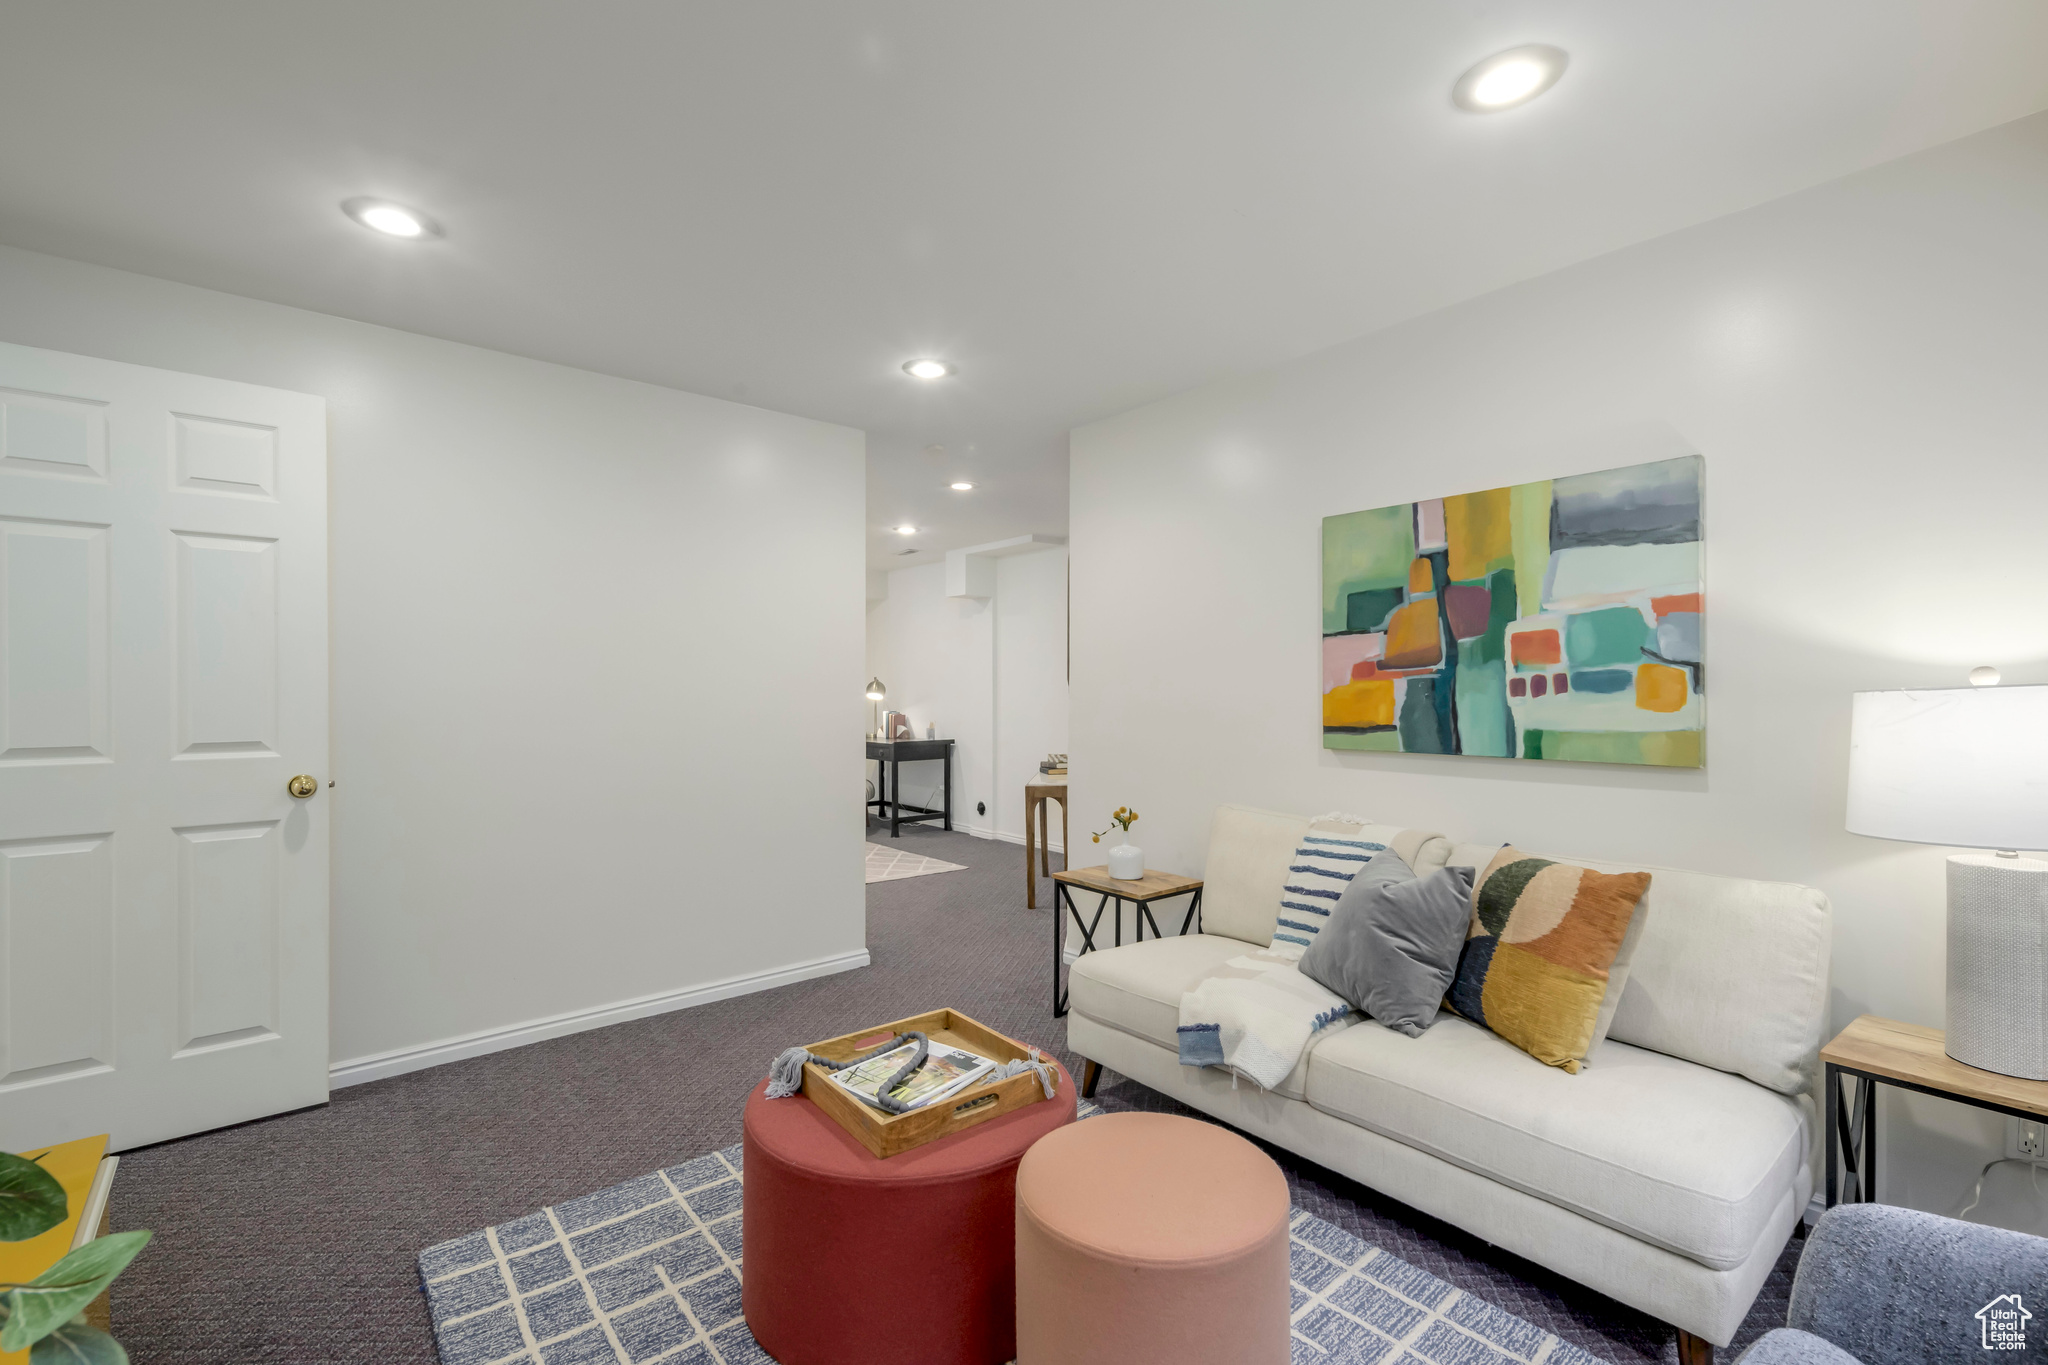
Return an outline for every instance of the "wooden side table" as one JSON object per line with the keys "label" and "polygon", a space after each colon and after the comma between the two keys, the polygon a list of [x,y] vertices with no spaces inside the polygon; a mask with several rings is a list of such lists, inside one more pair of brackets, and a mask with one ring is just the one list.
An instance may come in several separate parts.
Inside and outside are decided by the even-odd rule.
{"label": "wooden side table", "polygon": [[[1126,900],[1135,904],[1134,942],[1142,941],[1145,923],[1150,922],[1154,938],[1164,938],[1149,908],[1154,901],[1182,895],[1192,895],[1179,933],[1186,934],[1192,924],[1199,932],[1202,880],[1146,869],[1141,879],[1125,880],[1109,877],[1106,865],[1053,873],[1054,893],[1053,1013],[1056,1018],[1067,1014],[1067,992],[1063,989],[1062,970],[1066,918],[1071,914],[1085,941],[1077,957],[1097,948],[1092,936],[1110,900],[1116,901],[1115,946],[1121,946],[1121,910]],[[1072,899],[1072,889],[1076,888],[1100,894],[1093,918],[1085,923]]]}
{"label": "wooden side table", "polygon": [[[1882,1083],[2025,1119],[2048,1118],[2048,1082],[2012,1077],[1972,1067],[1946,1056],[1944,1031],[1865,1014],[1854,1021],[1820,1051],[1825,1077],[1823,1097],[1827,1149],[1825,1203],[1830,1208],[1838,1202],[1874,1202],[1876,1163],[1876,1086]],[[1853,1096],[1844,1098],[1840,1078],[1851,1078]],[[1838,1185],[1855,1193],[1838,1194]]]}
{"label": "wooden side table", "polygon": [[1026,787],[1025,845],[1027,882],[1027,908],[1035,908],[1036,882],[1039,876],[1050,876],[1046,802],[1055,800],[1062,809],[1063,862],[1070,862],[1072,853],[1068,831],[1067,778],[1046,776]]}

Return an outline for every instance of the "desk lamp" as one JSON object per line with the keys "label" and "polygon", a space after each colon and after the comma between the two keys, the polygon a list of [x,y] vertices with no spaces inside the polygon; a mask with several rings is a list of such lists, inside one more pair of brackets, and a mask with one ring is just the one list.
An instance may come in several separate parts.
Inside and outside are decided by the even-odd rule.
{"label": "desk lamp", "polygon": [[871,733],[878,738],[885,738],[881,732],[879,704],[886,696],[886,689],[878,677],[873,677],[867,685],[865,695],[872,702],[877,704],[873,707],[874,725]]}

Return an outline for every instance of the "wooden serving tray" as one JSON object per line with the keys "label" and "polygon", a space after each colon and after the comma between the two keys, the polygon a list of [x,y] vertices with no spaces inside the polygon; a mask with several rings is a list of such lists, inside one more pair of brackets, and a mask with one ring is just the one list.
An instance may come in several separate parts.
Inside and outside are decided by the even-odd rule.
{"label": "wooden serving tray", "polygon": [[[805,1064],[802,1093],[832,1117],[879,1159],[897,1155],[1046,1098],[1037,1072],[970,1087],[946,1099],[903,1115],[891,1114],[864,1103],[833,1082],[830,1071],[814,1063]],[[1000,1062],[1029,1059],[1028,1048],[953,1009],[941,1009],[807,1045],[808,1052],[839,1062],[868,1054],[895,1035],[913,1031],[925,1033],[932,1044],[950,1043]],[[1057,1086],[1059,1070],[1051,1070]]]}

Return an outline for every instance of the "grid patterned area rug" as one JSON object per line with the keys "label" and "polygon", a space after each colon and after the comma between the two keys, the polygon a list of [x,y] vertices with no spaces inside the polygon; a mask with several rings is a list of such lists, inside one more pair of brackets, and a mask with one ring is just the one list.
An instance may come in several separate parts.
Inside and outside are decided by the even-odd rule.
{"label": "grid patterned area rug", "polygon": [[865,880],[868,884],[905,879],[938,873],[965,870],[962,865],[927,857],[898,848],[891,848],[867,842]]}
{"label": "grid patterned area rug", "polygon": [[[742,1148],[735,1146],[428,1249],[418,1256],[442,1365],[774,1365],[740,1317]],[[1298,1208],[1290,1224],[1293,1365],[1602,1365],[1594,1356]],[[1103,1112],[1084,1100],[1083,1118]]]}
{"label": "grid patterned area rug", "polygon": [[1462,1291],[1306,1211],[1297,1209],[1290,1226],[1292,1365],[1602,1365],[1596,1357],[1467,1292]]}
{"label": "grid patterned area rug", "polygon": [[774,1365],[740,1319],[741,1146],[737,1145],[422,1251],[418,1260],[443,1365],[635,1365],[655,1360],[683,1365]]}

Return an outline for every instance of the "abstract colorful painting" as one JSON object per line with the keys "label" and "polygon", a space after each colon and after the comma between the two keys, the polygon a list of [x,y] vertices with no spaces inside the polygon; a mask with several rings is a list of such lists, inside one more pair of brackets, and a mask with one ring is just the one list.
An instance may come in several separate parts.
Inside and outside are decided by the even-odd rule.
{"label": "abstract colorful painting", "polygon": [[1696,455],[1324,518],[1322,532],[1322,703],[1324,748],[1697,767],[1703,760],[1704,724],[1700,507],[1703,461]]}

